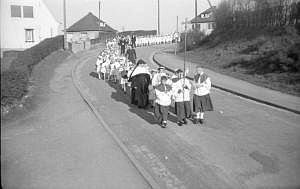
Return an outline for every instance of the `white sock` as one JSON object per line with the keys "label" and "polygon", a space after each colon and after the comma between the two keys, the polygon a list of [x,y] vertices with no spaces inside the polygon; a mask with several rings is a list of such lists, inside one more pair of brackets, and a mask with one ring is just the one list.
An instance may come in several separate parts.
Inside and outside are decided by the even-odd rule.
{"label": "white sock", "polygon": [[196,115],[196,119],[199,119],[200,117],[200,112],[197,112]]}
{"label": "white sock", "polygon": [[204,112],[201,112],[200,115],[200,119],[204,119]]}

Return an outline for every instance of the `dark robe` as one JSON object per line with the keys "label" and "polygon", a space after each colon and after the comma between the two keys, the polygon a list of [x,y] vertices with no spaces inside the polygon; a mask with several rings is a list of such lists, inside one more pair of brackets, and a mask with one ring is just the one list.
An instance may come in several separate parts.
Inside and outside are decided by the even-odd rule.
{"label": "dark robe", "polygon": [[131,86],[132,88],[131,99],[131,103],[138,106],[140,108],[145,108],[148,104],[148,93],[149,95],[148,87],[150,83],[150,75],[145,73],[140,74],[136,75],[132,77],[128,80],[132,82]]}
{"label": "dark robe", "polygon": [[136,61],[136,57],[137,58],[135,49],[129,49],[127,50],[125,55],[128,59],[129,60],[133,63],[137,62]]}

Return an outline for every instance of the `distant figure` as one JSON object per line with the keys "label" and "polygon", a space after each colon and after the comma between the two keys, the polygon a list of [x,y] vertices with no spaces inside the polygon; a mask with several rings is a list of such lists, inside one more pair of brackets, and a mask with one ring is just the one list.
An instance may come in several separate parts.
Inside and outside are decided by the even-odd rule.
{"label": "distant figure", "polygon": [[121,49],[121,55],[124,55],[125,54],[126,40],[123,35],[122,37],[119,41],[119,45]]}
{"label": "distant figure", "polygon": [[131,46],[134,48],[136,48],[136,36],[134,35],[132,35],[131,40]]}
{"label": "distant figure", "polygon": [[125,57],[131,62],[135,64],[136,62],[136,58],[137,58],[135,49],[133,48],[131,47],[133,46],[128,46],[128,48],[125,54]]}

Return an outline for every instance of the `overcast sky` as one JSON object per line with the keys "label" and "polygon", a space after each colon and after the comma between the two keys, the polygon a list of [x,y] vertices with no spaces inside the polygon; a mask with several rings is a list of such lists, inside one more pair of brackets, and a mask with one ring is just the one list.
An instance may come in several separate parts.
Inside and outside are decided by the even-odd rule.
{"label": "overcast sky", "polygon": [[[142,29],[149,30],[157,28],[157,0],[101,0],[101,19],[106,22],[115,29],[119,31],[126,30],[133,30]],[[179,23],[181,23],[186,17],[190,19],[194,17],[194,0],[160,0],[160,18],[161,33],[167,34],[176,31],[176,16],[179,16]],[[67,26],[69,26],[84,16],[89,12],[91,12],[96,16],[98,16],[98,0],[66,0],[67,4]],[[59,22],[63,23],[63,0],[44,0],[44,1],[52,13]],[[207,0],[198,0],[198,14],[209,7]],[[215,5],[221,0],[211,0],[212,4]],[[180,24],[179,29],[180,30],[184,27]]]}

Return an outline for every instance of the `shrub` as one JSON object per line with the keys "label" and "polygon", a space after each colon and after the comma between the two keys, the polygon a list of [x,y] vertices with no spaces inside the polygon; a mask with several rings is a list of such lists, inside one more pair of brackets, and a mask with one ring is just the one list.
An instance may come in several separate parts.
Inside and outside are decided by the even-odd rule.
{"label": "shrub", "polygon": [[[188,33],[187,31],[187,36],[186,45],[187,51],[191,50],[201,45],[201,42],[205,37],[204,33],[197,31],[189,31]],[[185,39],[184,41],[185,37],[185,33],[182,33],[180,37],[181,37],[180,48],[181,51],[184,51]]]}
{"label": "shrub", "polygon": [[40,61],[53,52],[62,48],[63,48],[63,36],[58,36],[53,38],[49,38],[44,40],[38,44],[28,49],[17,54],[17,58],[13,60],[11,64],[10,69],[5,71],[1,73],[1,106],[4,106],[12,104],[17,100],[19,100],[25,95],[27,91],[28,81],[31,73],[33,69],[34,65],[38,64]]}
{"label": "shrub", "polygon": [[1,73],[1,106],[6,105],[11,105],[15,100],[19,100],[26,94],[27,90],[28,77],[27,70],[21,69],[17,70],[8,70]]}

